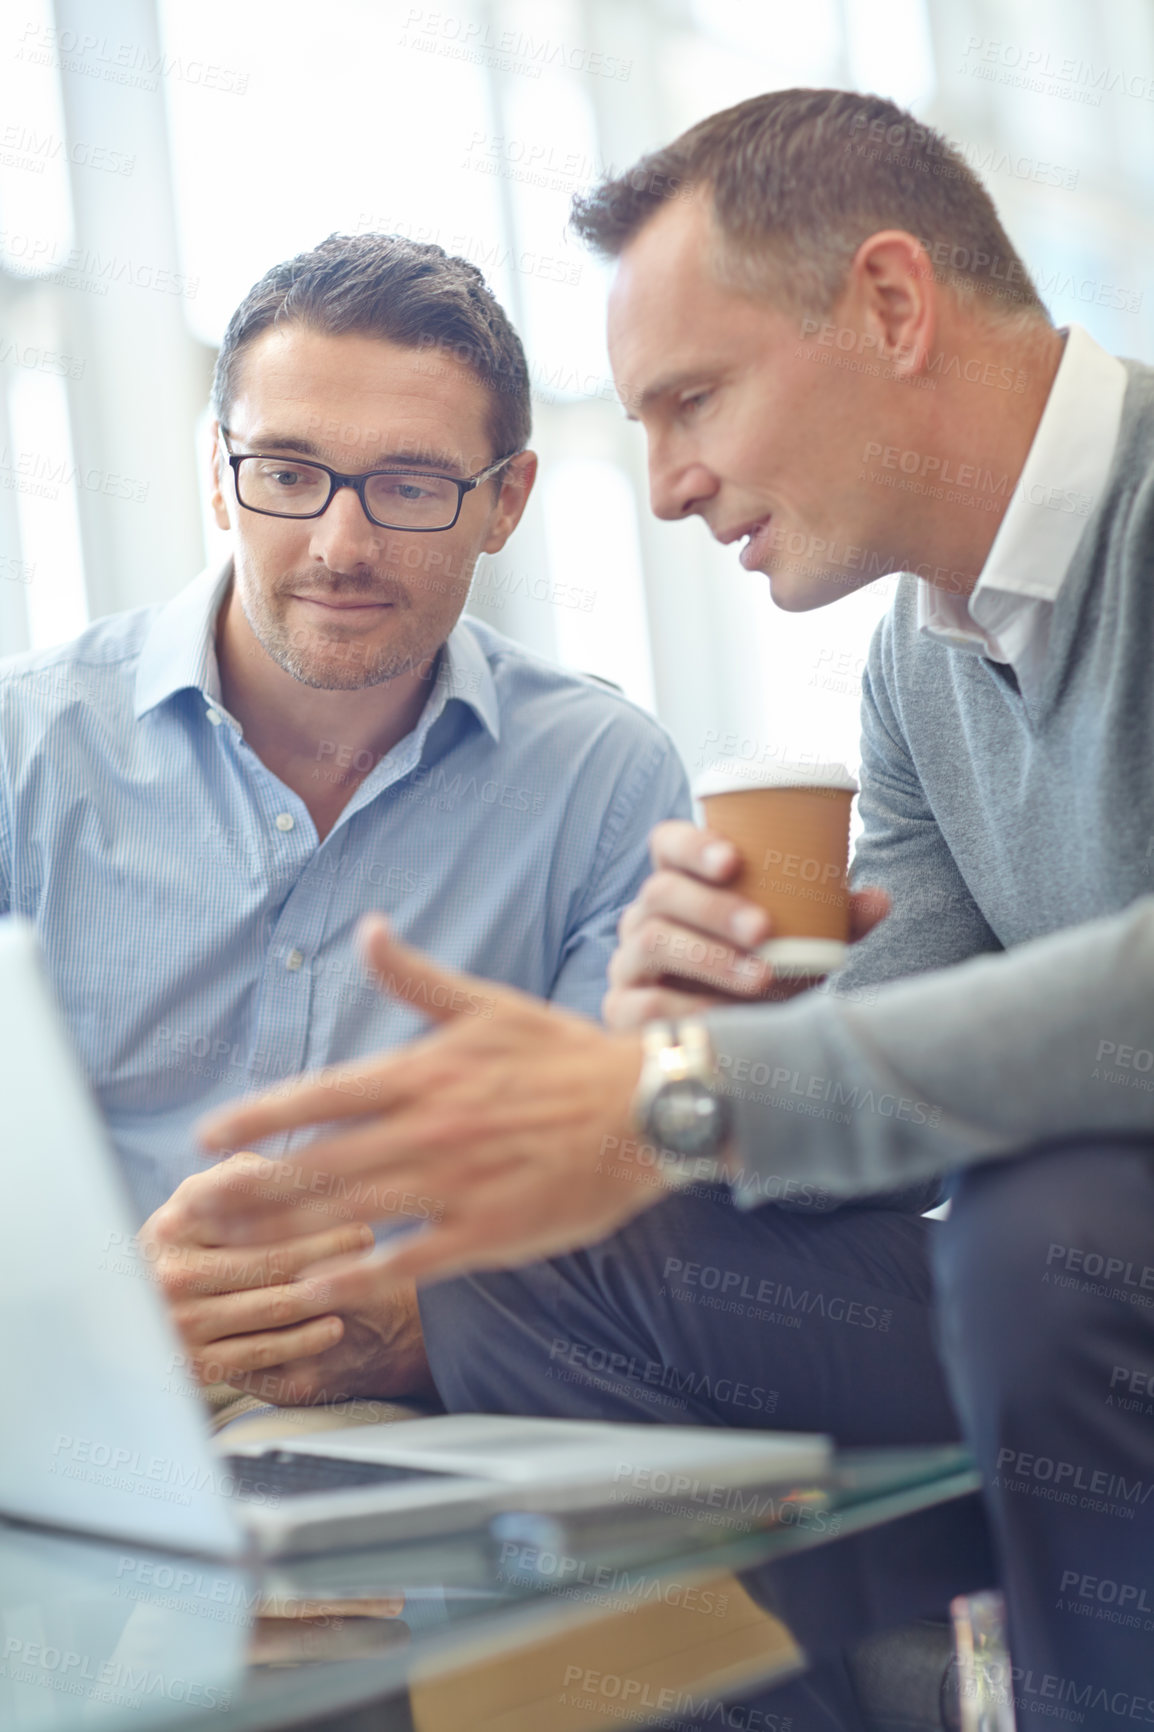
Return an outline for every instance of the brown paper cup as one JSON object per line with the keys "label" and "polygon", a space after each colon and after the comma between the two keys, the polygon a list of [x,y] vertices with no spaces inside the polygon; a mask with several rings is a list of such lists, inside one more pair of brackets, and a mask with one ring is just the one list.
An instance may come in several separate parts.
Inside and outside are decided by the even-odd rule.
{"label": "brown paper cup", "polygon": [[752,784],[715,767],[694,790],[704,810],[706,825],[732,842],[741,854],[742,868],[731,889],[764,908],[772,920],[772,935],[758,951],[781,978],[816,978],[840,967],[848,945],[850,901],[847,880],[850,812],[856,784],[841,765],[800,765],[774,771],[771,786],[764,771],[757,772],[761,786]]}

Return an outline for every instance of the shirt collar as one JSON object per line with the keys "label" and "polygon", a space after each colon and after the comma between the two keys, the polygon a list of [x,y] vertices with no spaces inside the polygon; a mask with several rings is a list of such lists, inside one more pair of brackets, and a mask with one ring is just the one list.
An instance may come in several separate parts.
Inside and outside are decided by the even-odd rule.
{"label": "shirt collar", "polygon": [[1026,461],[977,583],[970,597],[952,596],[924,581],[918,585],[918,628],[954,647],[970,649],[1002,661],[1016,661],[1047,623],[1087,521],[1101,502],[1112,466],[1126,385],[1123,363],[1100,347],[1082,327],[1073,324],[1067,331],[1063,354]]}
{"label": "shirt collar", "polygon": [[426,708],[430,723],[436,719],[449,699],[457,698],[472,710],[495,742],[500,741],[500,712],[497,687],[489,661],[468,620],[461,617],[446,640],[438,672],[436,685]]}
{"label": "shirt collar", "polygon": [[[234,572],[231,557],[222,567],[208,567],[157,612],[142,647],[137,670],[134,713],[137,719],[183,690],[196,689],[222,710],[220,678],[215,648],[216,619]],[[414,732],[423,739],[450,699],[457,698],[472,710],[496,743],[500,738],[500,716],[497,688],[487,656],[467,620],[460,618],[445,643],[435,682]]]}
{"label": "shirt collar", "polygon": [[220,704],[221,691],[214,636],[217,615],[232,576],[232,558],[221,567],[207,567],[169,602],[158,609],[141,649],[136,676],[134,715],[138,719],[180,691],[192,688]]}

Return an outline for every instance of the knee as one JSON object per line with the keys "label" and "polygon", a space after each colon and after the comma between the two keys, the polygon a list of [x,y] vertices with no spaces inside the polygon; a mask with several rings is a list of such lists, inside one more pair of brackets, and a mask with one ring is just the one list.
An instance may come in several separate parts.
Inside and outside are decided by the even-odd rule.
{"label": "knee", "polygon": [[1149,1244],[1150,1212],[1154,1202],[1152,1150],[1146,1144],[1069,1141],[1032,1150],[1007,1160],[971,1168],[961,1174],[950,1215],[939,1238],[943,1248],[942,1279],[991,1281],[1014,1288],[1020,1272],[1064,1268],[1096,1278],[1109,1277],[1108,1261]]}
{"label": "knee", "polygon": [[980,1358],[988,1375],[1022,1391],[1031,1387],[1056,1354],[1068,1353],[1072,1310],[1085,1299],[1084,1281],[1106,1282],[1128,1266],[1149,1237],[1154,1190],[1148,1149],[1125,1143],[1070,1142],[1027,1152],[1020,1157],[966,1170],[957,1188],[950,1215],[937,1236],[935,1269],[946,1349]]}
{"label": "knee", "polygon": [[1014,1272],[1035,1261],[1039,1246],[1046,1252],[1051,1244],[1069,1244],[1086,1201],[1086,1165],[1081,1151],[1037,1152],[968,1169],[958,1177],[949,1217],[940,1236],[945,1254],[941,1264],[942,1278],[956,1281],[1013,1279]]}

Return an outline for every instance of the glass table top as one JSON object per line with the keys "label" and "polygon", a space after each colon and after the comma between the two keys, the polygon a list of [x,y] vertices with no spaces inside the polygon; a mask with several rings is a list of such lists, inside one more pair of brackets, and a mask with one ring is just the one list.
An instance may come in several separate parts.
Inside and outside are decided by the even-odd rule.
{"label": "glass table top", "polygon": [[[173,1726],[234,1732],[329,1723],[363,1703],[397,1700],[399,1718],[373,1724],[411,1726],[410,1704],[419,1702],[421,1729],[485,1727],[576,1727],[629,1718],[636,1725],[674,1705],[677,1691],[703,1686],[731,1692],[752,1678],[785,1677],[804,1663],[787,1627],[747,1591],[748,1572],[975,1493],[979,1478],[961,1448],[840,1452],[828,1483],[753,1491],[741,1504],[679,1503],[679,1513],[609,1510],[575,1519],[498,1517],[487,1529],[405,1546],[384,1545],[247,1568],[100,1540],[0,1523],[0,1725],[8,1732],[147,1732]],[[599,1719],[589,1680],[617,1680]]]}

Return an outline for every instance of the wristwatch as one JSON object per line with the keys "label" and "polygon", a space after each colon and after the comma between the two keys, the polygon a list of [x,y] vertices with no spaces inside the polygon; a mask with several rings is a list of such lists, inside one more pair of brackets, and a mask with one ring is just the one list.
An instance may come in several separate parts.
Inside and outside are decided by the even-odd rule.
{"label": "wristwatch", "polygon": [[633,1102],[633,1118],[646,1138],[662,1153],[661,1169],[664,1179],[678,1185],[721,1181],[725,1175],[721,1157],[731,1131],[731,1112],[725,1096],[719,1092],[714,1052],[708,1031],[702,1022],[687,1020],[676,1022],[655,1020],[642,1028],[643,1064]]}

